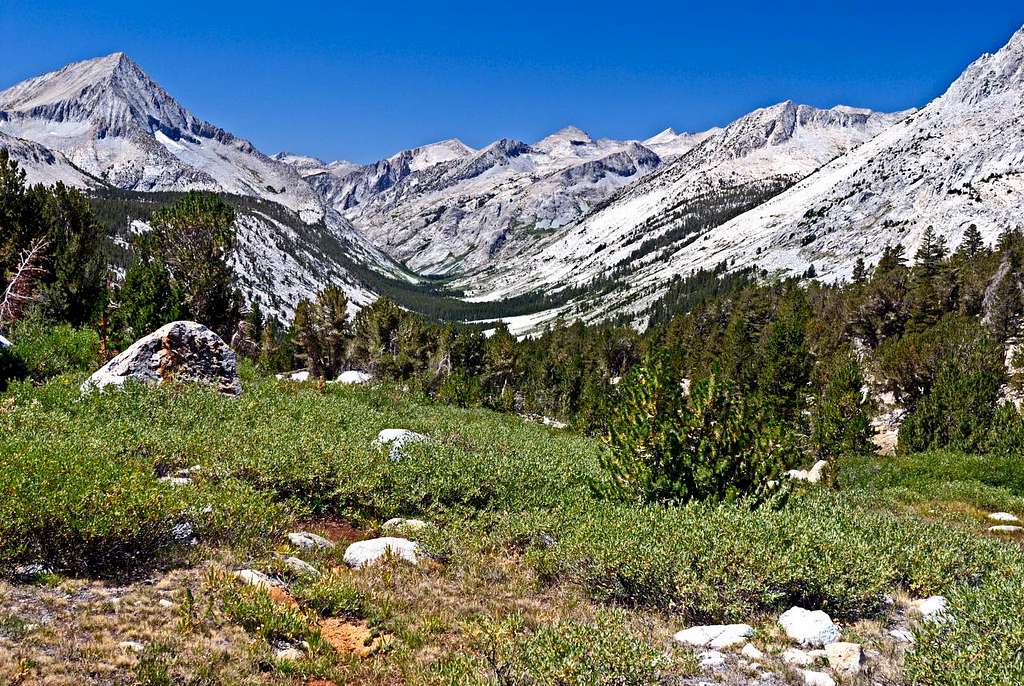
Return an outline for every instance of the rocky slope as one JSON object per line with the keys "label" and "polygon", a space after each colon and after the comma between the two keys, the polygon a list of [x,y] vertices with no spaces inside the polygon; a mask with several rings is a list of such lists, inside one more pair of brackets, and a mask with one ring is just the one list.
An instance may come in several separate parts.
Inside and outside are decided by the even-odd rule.
{"label": "rocky slope", "polygon": [[[648,267],[663,265],[668,256],[688,246],[701,257],[686,269],[713,266],[724,258],[696,236],[729,218],[759,204],[811,174],[825,164],[882,133],[902,117],[846,107],[820,109],[787,101],[752,113],[711,134],[687,152],[640,181],[623,189],[602,207],[537,244],[531,252],[460,281],[459,285],[474,291],[479,299],[492,299],[539,289],[556,289],[608,277],[613,272],[628,283],[635,282],[634,274]],[[661,273],[661,283],[643,283],[647,300],[660,293],[672,273]],[[602,310],[614,303],[602,297]],[[636,300],[636,290],[628,293],[627,300]]]}
{"label": "rocky slope", "polygon": [[[433,274],[470,272],[504,256],[514,256],[538,238],[585,215],[617,191],[660,166],[661,157],[641,143],[594,139],[575,127],[565,128],[533,144],[502,138],[478,151],[452,139],[399,153],[387,159],[354,169],[341,163],[310,165],[305,159],[282,155],[281,159],[294,165],[334,208],[340,211],[387,253],[418,271]],[[655,145],[668,154],[677,154],[699,138],[673,134],[656,137]]]}

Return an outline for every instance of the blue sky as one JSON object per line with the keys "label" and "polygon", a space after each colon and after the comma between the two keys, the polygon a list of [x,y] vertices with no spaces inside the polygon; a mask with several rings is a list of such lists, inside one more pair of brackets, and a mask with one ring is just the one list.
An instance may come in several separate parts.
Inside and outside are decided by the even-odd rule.
{"label": "blue sky", "polygon": [[374,160],[403,148],[454,136],[476,147],[502,136],[531,141],[571,123],[597,136],[644,139],[669,125],[679,130],[699,130],[725,123],[755,108],[786,99],[822,106],[847,104],[891,111],[921,105],[940,93],[965,66],[983,52],[997,50],[1024,21],[1021,0],[835,3],[691,2],[443,2],[335,3],[180,2],[168,3],[0,0],[0,87],[72,62],[123,49],[188,109],[272,153],[284,149],[331,159]]}

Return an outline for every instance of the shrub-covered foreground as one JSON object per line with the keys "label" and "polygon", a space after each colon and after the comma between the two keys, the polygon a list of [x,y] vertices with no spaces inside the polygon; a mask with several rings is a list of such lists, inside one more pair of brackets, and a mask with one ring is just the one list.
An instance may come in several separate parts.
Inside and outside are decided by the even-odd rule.
{"label": "shrub-covered foreground", "polygon": [[[58,571],[93,576],[136,571],[143,566],[224,547],[259,555],[275,548],[285,527],[302,518],[329,517],[371,529],[393,516],[418,516],[439,524],[424,540],[443,572],[421,572],[453,598],[452,585],[476,578],[480,594],[496,584],[497,568],[510,567],[505,578],[535,605],[556,594],[572,593],[599,610],[543,622],[516,620],[513,607],[469,607],[466,628],[443,630],[471,637],[445,651],[416,680],[432,683],[494,683],[498,667],[519,683],[609,683],[583,673],[596,665],[622,683],[652,683],[673,672],[671,650],[634,633],[614,631],[614,611],[646,614],[678,627],[697,621],[767,621],[793,604],[825,610],[845,622],[878,617],[886,610],[885,594],[949,595],[956,622],[919,628],[919,647],[907,656],[908,684],[1021,683],[1024,667],[1019,650],[1024,623],[1024,599],[1019,592],[1024,556],[1018,546],[980,536],[985,508],[1013,509],[1024,495],[1015,459],[988,460],[938,453],[890,461],[860,460],[840,471],[844,492],[796,492],[753,510],[743,503],[640,506],[603,499],[598,442],[526,423],[519,417],[417,403],[395,388],[358,389],[246,379],[244,396],[233,402],[193,388],[140,389],[80,397],[77,379],[61,378],[41,387],[15,383],[0,404],[0,566],[40,562]],[[371,615],[410,646],[431,640],[441,619],[421,617],[417,636],[395,623],[413,610],[374,598],[375,589],[298,588],[299,600],[320,614]],[[421,430],[436,441],[411,447],[397,463],[372,443],[381,428]],[[234,599],[237,614],[261,632],[260,603]],[[158,479],[196,465],[191,485],[175,487]]]}

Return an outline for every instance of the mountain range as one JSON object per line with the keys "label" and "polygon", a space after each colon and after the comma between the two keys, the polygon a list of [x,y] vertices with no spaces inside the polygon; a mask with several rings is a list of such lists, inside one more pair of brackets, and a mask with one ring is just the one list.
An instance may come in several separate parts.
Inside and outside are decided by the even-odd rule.
{"label": "mountain range", "polygon": [[281,316],[290,316],[295,303],[331,282],[342,284],[356,308],[369,302],[387,282],[434,290],[441,279],[452,294],[477,302],[545,294],[545,307],[509,321],[515,332],[530,332],[554,316],[591,320],[626,314],[643,327],[647,311],[675,278],[702,268],[758,268],[777,274],[801,274],[813,266],[818,279],[847,279],[857,258],[874,263],[887,243],[903,243],[911,254],[928,225],[955,246],[972,223],[989,242],[1005,227],[1019,223],[1024,202],[1024,28],[999,52],[979,58],[939,97],[918,110],[887,114],[843,105],[826,109],[786,101],[756,110],[721,128],[681,134],[669,129],[644,140],[597,139],[570,125],[534,143],[504,138],[476,150],[455,138],[403,151],[370,164],[323,160],[296,153],[265,154],[247,141],[189,113],[123,52],[75,63],[0,91],[0,144],[23,166],[31,183],[63,183],[95,192],[161,193],[203,189],[241,198],[236,269],[245,294]]}

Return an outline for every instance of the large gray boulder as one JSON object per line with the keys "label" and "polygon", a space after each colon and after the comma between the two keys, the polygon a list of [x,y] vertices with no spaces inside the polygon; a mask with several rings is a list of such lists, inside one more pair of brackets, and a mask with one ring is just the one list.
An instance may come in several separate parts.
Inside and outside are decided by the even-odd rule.
{"label": "large gray boulder", "polygon": [[168,382],[181,382],[205,384],[228,396],[238,396],[242,392],[237,370],[237,356],[218,335],[201,324],[187,321],[175,321],[140,339],[92,375],[82,386],[83,392],[93,388],[101,389],[110,386],[121,386],[130,379],[144,384],[159,385]]}

